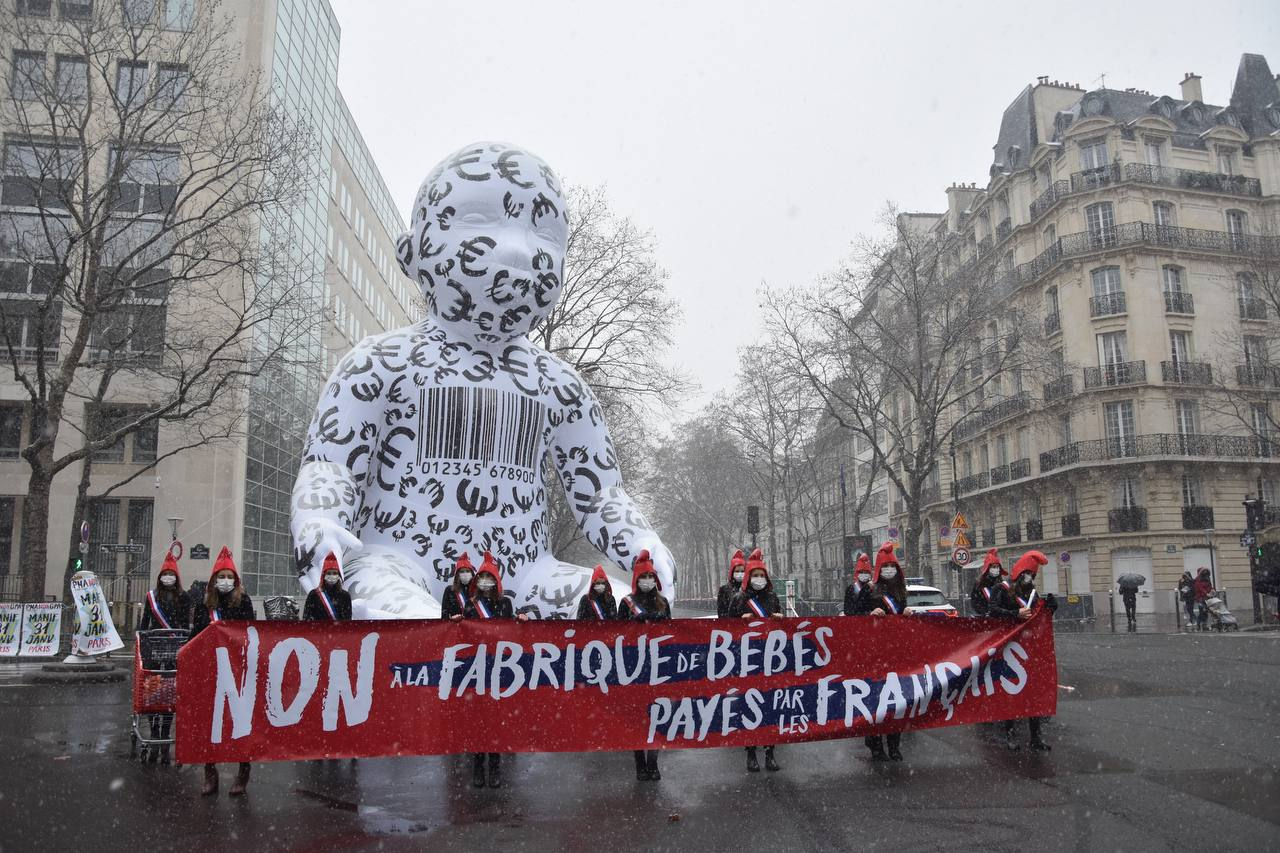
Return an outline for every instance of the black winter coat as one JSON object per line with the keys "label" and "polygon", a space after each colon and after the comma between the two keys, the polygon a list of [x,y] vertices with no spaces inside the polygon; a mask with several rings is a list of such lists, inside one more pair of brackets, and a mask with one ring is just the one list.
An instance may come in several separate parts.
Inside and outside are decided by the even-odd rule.
{"label": "black winter coat", "polygon": [[[348,591],[340,587],[332,589],[326,588],[326,592],[334,609],[337,621],[349,621],[352,617],[352,606],[351,597]],[[309,593],[305,602],[302,617],[303,621],[331,621],[331,617],[320,599],[320,590],[316,589]]]}
{"label": "black winter coat", "polygon": [[854,582],[845,589],[843,615],[849,616],[868,615],[875,606],[873,596],[873,587],[871,583],[862,584]]}
{"label": "black winter coat", "polygon": [[[492,613],[492,619],[514,619],[515,617],[513,605],[511,599],[498,594],[495,599],[485,598]],[[481,595],[476,596],[468,600],[463,616],[468,619],[483,619],[474,601]]]}
{"label": "black winter coat", "polygon": [[970,598],[972,608],[975,614],[982,616],[988,615],[990,604],[990,600],[983,593],[984,588],[990,590],[991,600],[994,600],[996,589],[1001,584],[1001,579],[993,579],[984,572],[972,588]]}
{"label": "black winter coat", "polygon": [[771,583],[762,590],[755,590],[749,586],[744,590],[740,590],[735,596],[730,605],[729,616],[734,617],[740,617],[745,613],[755,614],[747,603],[752,600],[756,601],[768,616],[784,613],[779,599]]}
{"label": "black winter coat", "polygon": [[[244,620],[251,621],[255,619],[255,614],[250,596],[242,591],[239,604],[233,607],[229,602],[232,593],[219,594],[219,601],[218,610],[221,618],[225,620]],[[209,612],[203,600],[194,605],[192,624],[192,636],[196,635],[212,622]]]}
{"label": "black winter coat", "polygon": [[666,620],[671,618],[669,601],[656,590],[648,593],[636,592],[623,598],[618,604],[616,618],[620,620],[649,622]]}
{"label": "black winter coat", "polygon": [[[594,598],[604,614],[604,619],[613,620],[617,618],[618,604],[613,595],[608,591]],[[594,620],[599,619],[591,603],[592,593],[588,592],[581,597],[578,607],[576,618],[580,620]]]}
{"label": "black winter coat", "polygon": [[885,598],[891,599],[900,615],[906,606],[906,602],[899,592],[887,585],[882,584],[873,587],[870,598],[870,610],[883,609],[886,615],[894,615],[893,610],[886,605]]}
{"label": "black winter coat", "polygon": [[740,590],[740,586],[731,580],[720,587],[717,594],[717,618],[723,618],[729,615],[729,609],[733,599]]}
{"label": "black winter coat", "polygon": [[[465,615],[466,608],[470,601],[469,595],[465,587],[460,587],[450,584],[443,594],[441,605],[441,618],[447,620],[456,615]],[[461,594],[461,603],[458,599]]]}
{"label": "black winter coat", "polygon": [[[186,629],[190,627],[192,606],[191,597],[184,591],[175,587],[169,592],[155,591],[155,599],[163,615],[172,629]],[[143,600],[143,615],[137,630],[142,631],[164,629],[164,625],[153,615],[149,601]]]}
{"label": "black winter coat", "polygon": [[[999,586],[993,593],[988,616],[999,618],[1016,619],[1022,605],[1019,600],[1019,594],[1014,585],[1005,583]],[[1057,603],[1054,595],[1043,595],[1044,606],[1052,613],[1057,610]],[[1030,591],[1025,591],[1022,595],[1027,595]],[[1037,591],[1037,599],[1042,597]]]}
{"label": "black winter coat", "polygon": [[1190,602],[1194,602],[1195,594],[1194,580],[1184,579],[1180,580],[1177,588],[1179,599],[1183,602],[1184,606]]}

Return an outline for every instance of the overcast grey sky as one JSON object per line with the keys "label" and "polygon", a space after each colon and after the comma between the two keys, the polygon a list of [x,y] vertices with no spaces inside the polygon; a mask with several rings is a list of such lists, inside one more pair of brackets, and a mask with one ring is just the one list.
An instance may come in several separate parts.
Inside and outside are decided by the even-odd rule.
{"label": "overcast grey sky", "polygon": [[1002,111],[1038,74],[1095,88],[1104,72],[1109,88],[1135,87],[1176,97],[1185,71],[1202,74],[1206,103],[1226,104],[1241,52],[1262,52],[1280,73],[1280,2],[1125,2],[1050,4],[783,2],[415,2],[386,0],[331,0],[342,27],[339,83],[402,212],[407,212],[420,180],[439,158],[471,140],[500,139],[522,145],[545,157],[567,182],[607,185],[617,210],[655,232],[672,291],[685,310],[673,358],[702,384],[704,398],[733,382],[737,346],[749,343],[761,325],[756,292],[764,280],[775,285],[803,284],[837,264],[856,235],[872,229],[887,200],[911,210],[941,210],[951,181],[985,182]]}

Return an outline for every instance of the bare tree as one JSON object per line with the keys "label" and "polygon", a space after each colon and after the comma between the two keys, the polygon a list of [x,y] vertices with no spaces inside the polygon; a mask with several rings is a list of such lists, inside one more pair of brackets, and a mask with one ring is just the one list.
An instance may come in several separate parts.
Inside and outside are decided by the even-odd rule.
{"label": "bare tree", "polygon": [[817,288],[770,293],[767,303],[780,340],[772,358],[811,387],[838,425],[869,443],[900,498],[906,515],[906,549],[913,559],[919,554],[922,507],[936,499],[928,489],[940,457],[945,455],[957,423],[982,409],[989,398],[1024,400],[1020,372],[1042,363],[1023,319],[1012,305],[998,269],[981,261],[953,262],[947,238],[939,236],[937,216],[899,215],[891,209],[885,213],[886,237],[861,240],[854,263],[821,281]]}
{"label": "bare tree", "polygon": [[[234,22],[213,3],[201,3],[177,29],[161,29],[155,2],[95,3],[83,17],[0,16],[0,41],[16,50],[8,84],[13,97],[4,109],[5,136],[0,255],[4,260],[5,292],[0,300],[3,353],[38,428],[21,454],[31,468],[22,513],[24,596],[42,595],[47,564],[49,499],[55,475],[77,462],[84,464],[75,518],[80,518],[87,498],[88,460],[127,439],[163,425],[174,443],[142,468],[215,438],[225,438],[237,430],[251,377],[285,368],[289,351],[316,319],[303,297],[311,285],[299,279],[296,242],[288,234],[289,211],[317,177],[311,133],[276,112],[261,75],[244,73]],[[79,431],[79,442],[63,453],[62,430]]]}

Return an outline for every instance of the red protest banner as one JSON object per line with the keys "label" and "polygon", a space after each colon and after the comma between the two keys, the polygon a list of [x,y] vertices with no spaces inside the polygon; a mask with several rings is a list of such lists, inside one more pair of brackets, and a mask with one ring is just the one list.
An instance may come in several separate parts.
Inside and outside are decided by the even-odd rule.
{"label": "red protest banner", "polygon": [[907,616],[764,620],[677,620],[653,624],[568,621],[217,622],[181,649],[178,670],[177,757],[186,763],[491,752],[537,752],[740,746],[822,739],[1055,714],[1057,678],[1051,616],[1042,610],[1027,622]]}

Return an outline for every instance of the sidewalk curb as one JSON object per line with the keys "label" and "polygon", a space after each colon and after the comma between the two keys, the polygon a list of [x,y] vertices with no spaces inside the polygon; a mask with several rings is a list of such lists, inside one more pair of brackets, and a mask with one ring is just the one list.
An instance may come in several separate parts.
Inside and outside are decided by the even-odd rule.
{"label": "sidewalk curb", "polygon": [[55,684],[80,684],[113,683],[125,681],[130,676],[130,672],[108,663],[74,664],[50,663],[42,666],[40,670],[23,674],[23,683],[48,685]]}

